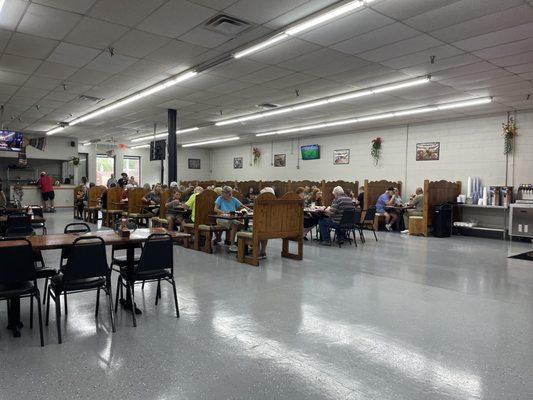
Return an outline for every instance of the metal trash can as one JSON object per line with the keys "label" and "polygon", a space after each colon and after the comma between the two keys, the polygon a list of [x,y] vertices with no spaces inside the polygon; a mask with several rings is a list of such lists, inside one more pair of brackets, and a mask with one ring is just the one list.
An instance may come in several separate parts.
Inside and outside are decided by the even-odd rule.
{"label": "metal trash can", "polygon": [[433,236],[438,237],[450,237],[452,233],[452,205],[448,203],[443,203],[436,206],[434,209],[432,218]]}

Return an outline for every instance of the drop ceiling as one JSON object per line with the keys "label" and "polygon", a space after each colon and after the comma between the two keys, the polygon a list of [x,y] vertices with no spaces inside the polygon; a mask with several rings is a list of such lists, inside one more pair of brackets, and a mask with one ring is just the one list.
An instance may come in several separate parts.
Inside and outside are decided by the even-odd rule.
{"label": "drop ceiling", "polygon": [[[494,96],[494,102],[485,106],[362,124],[357,129],[403,123],[411,123],[533,108],[533,63],[533,6],[526,0],[375,0],[367,6],[341,18],[242,59],[228,61],[176,86],[65,130],[62,134],[85,140],[113,138],[126,144],[132,138],[149,134],[156,122],[159,131],[166,129],[166,108],[178,108],[178,129],[204,125],[258,111],[257,104],[272,103],[283,106],[346,92],[432,74],[431,84],[367,98],[356,99],[320,109],[224,127],[208,127],[179,137],[181,143],[234,135],[242,136],[243,141],[258,141],[255,133],[449,101]],[[0,104],[4,105],[3,127],[39,134],[148,86],[259,39],[290,23],[336,3],[332,0],[36,0],[6,0],[0,16]],[[220,13],[248,22],[252,26],[232,39],[206,28],[204,24]],[[80,99],[81,95],[103,98],[100,104]],[[355,129],[340,127],[323,133]]]}

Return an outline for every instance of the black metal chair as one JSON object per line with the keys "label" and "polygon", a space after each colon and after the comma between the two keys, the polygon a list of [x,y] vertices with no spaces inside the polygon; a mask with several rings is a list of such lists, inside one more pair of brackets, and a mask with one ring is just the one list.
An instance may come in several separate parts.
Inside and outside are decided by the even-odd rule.
{"label": "black metal chair", "polygon": [[[30,328],[33,328],[33,297],[37,300],[41,346],[44,346],[40,293],[38,288],[36,272],[34,264],[32,246],[30,242],[25,238],[4,238],[0,240],[4,244],[7,242],[12,242],[13,246],[0,246],[0,300],[5,300],[12,301],[11,299],[17,298],[30,297]],[[9,321],[16,324],[19,321]]]}
{"label": "black metal chair", "polygon": [[11,214],[7,216],[5,235],[7,237],[19,237],[30,236],[34,234],[34,231],[31,225],[31,216],[26,214]]}
{"label": "black metal chair", "polygon": [[337,243],[340,248],[344,240],[348,240],[351,245],[352,241],[350,234],[353,236],[353,240],[356,247],[357,247],[356,236],[355,231],[358,230],[357,222],[360,221],[361,215],[361,210],[349,209],[348,210],[344,210],[341,219],[339,223],[339,228],[335,229],[335,238]]}
{"label": "black metal chair", "polygon": [[[176,288],[173,271],[173,241],[171,236],[167,234],[152,234],[148,238],[143,247],[139,262],[132,270],[129,268],[122,268],[117,283],[115,310],[117,313],[118,305],[117,307],[119,288],[124,287],[129,288],[128,293],[129,297],[127,300],[132,306],[132,310],[134,310],[134,287],[137,282],[158,282],[156,294],[156,306],[161,293],[160,284],[162,280],[166,281],[172,285],[173,289],[176,315],[179,319],[179,309]],[[135,312],[132,312],[133,324],[136,327],[136,321]]]}
{"label": "black metal chair", "polygon": [[66,264],[62,266],[59,273],[52,278],[48,292],[48,298],[46,314],[46,323],[48,326],[49,318],[50,298],[55,301],[58,342],[62,343],[61,328],[61,294],[67,293],[76,293],[94,290],[97,290],[95,317],[98,317],[99,306],[100,290],[104,291],[107,297],[112,330],[116,332],[113,310],[111,287],[111,270],[108,265],[107,260],[105,243],[102,238],[95,236],[78,237],[74,242],[70,250]]}
{"label": "black metal chair", "polygon": [[374,227],[374,221],[376,212],[376,208],[375,206],[371,206],[366,210],[364,218],[358,225],[359,232],[361,237],[362,243],[366,242],[363,231],[365,230],[369,230],[373,232],[376,241],[379,241],[378,240]]}
{"label": "black metal chair", "polygon": [[[43,210],[42,206],[34,205],[28,207],[28,209],[31,210],[34,216],[44,218]],[[31,225],[33,229],[42,229],[43,234],[46,235],[47,233],[46,223],[44,222],[37,222],[31,221]]]}

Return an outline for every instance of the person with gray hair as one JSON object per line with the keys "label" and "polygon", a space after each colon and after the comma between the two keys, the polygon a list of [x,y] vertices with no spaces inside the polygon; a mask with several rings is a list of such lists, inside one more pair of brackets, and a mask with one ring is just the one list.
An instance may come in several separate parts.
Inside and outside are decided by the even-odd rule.
{"label": "person with gray hair", "polygon": [[403,234],[409,234],[409,218],[412,216],[423,216],[424,192],[422,188],[418,187],[415,193],[410,198],[410,200],[403,215],[404,223],[404,230],[400,232]]}
{"label": "person with gray hair", "polygon": [[351,198],[346,195],[342,187],[337,186],[333,189],[332,193],[335,197],[330,207],[329,207],[324,211],[329,218],[324,218],[319,221],[319,225],[321,236],[321,244],[328,246],[331,246],[331,242],[330,229],[338,229],[343,213],[347,210],[354,210],[355,208]]}
{"label": "person with gray hair", "polygon": [[[233,196],[233,189],[227,185],[222,188],[221,195],[216,200],[214,210],[216,214],[224,214],[233,213],[244,208],[250,211],[247,207],[243,205],[240,201]],[[217,224],[222,226],[230,230],[230,235],[229,242],[230,240],[229,252],[237,252],[237,247],[235,241],[236,234],[242,225],[242,221],[234,220],[217,219]]]}

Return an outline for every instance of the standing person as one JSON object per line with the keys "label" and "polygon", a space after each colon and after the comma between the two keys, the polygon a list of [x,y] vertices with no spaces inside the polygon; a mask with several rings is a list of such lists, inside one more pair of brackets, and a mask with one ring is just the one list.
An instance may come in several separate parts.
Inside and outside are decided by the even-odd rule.
{"label": "standing person", "polygon": [[46,171],[42,171],[41,176],[38,182],[38,187],[39,185],[41,191],[44,211],[49,212],[55,212],[54,203],[55,194],[53,188],[53,182],[51,177],[47,175]]}
{"label": "standing person", "polygon": [[117,185],[117,181],[114,174],[111,174],[110,177],[107,182],[106,186],[109,188],[110,188],[112,184]]}
{"label": "standing person", "polygon": [[380,195],[377,201],[376,206],[376,212],[384,214],[385,218],[385,227],[388,231],[392,231],[392,226],[398,218],[397,210],[394,207],[394,187],[389,187],[384,193]]}
{"label": "standing person", "polygon": [[132,187],[137,187],[139,186],[137,182],[136,181],[134,176],[131,176],[129,179],[128,183],[132,185],[134,186]]}
{"label": "standing person", "polygon": [[405,230],[401,231],[402,234],[409,234],[409,218],[412,216],[423,216],[424,193],[422,188],[420,187],[416,189],[415,194],[411,196],[410,200],[405,211],[403,215]]}
{"label": "standing person", "polygon": [[[244,206],[240,201],[233,196],[233,189],[229,186],[223,186],[221,195],[216,200],[214,210],[216,214],[226,214],[235,212],[243,208],[251,211],[248,207]],[[234,220],[217,219],[217,224],[223,226],[228,229],[230,229],[230,242],[229,251],[235,253],[239,250],[238,249],[235,243],[235,236],[242,224],[240,221]]]}
{"label": "standing person", "polygon": [[353,210],[354,206],[351,198],[346,195],[343,188],[337,185],[333,190],[334,199],[330,207],[325,210],[325,214],[330,218],[324,218],[319,221],[319,224],[322,244],[326,246],[331,246],[330,228],[338,229],[343,214],[345,210]]}
{"label": "standing person", "polygon": [[128,184],[129,178],[128,180],[128,175],[126,173],[122,173],[121,176],[121,177],[118,181],[118,183],[119,187],[123,188]]}
{"label": "standing person", "polygon": [[7,200],[5,194],[3,190],[3,181],[1,177],[0,180],[0,207],[6,207],[7,205]]}

